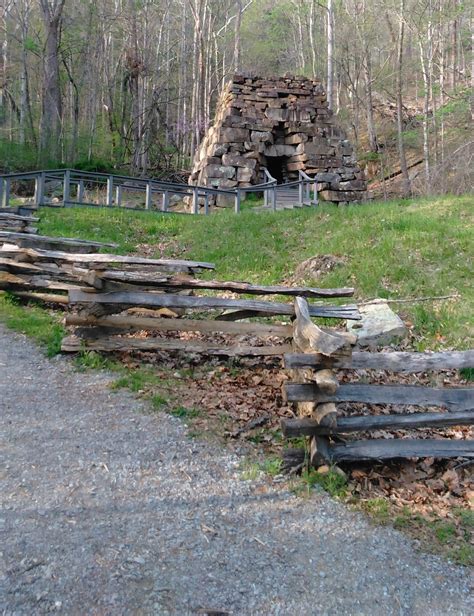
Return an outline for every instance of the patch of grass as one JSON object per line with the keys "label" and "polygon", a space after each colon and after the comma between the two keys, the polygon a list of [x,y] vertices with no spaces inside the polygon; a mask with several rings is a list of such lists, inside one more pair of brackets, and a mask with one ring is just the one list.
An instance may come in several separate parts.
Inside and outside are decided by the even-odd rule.
{"label": "patch of grass", "polygon": [[388,501],[383,498],[374,498],[373,499],[369,499],[360,502],[360,507],[370,515],[377,523],[384,524],[388,523],[390,519],[390,512],[389,505]]}
{"label": "patch of grass", "polygon": [[24,334],[32,338],[45,350],[48,357],[52,357],[60,352],[62,339],[65,335],[65,331],[60,321],[60,314],[52,312],[35,305],[21,305],[16,298],[8,294],[0,292],[0,321],[13,330]]}
{"label": "patch of grass", "polygon": [[168,399],[163,396],[160,394],[154,394],[150,399],[152,405],[155,410],[160,411],[168,404]]}
{"label": "patch of grass", "polygon": [[344,498],[347,493],[347,480],[343,475],[331,467],[327,472],[322,473],[312,469],[308,471],[304,471],[301,476],[302,483],[306,485],[308,491],[318,485],[319,486],[333,497],[338,498]]}
{"label": "patch of grass", "polygon": [[462,368],[460,371],[460,376],[464,379],[471,382],[474,381],[474,368]]}
{"label": "patch of grass", "polygon": [[170,408],[169,413],[174,416],[185,419],[192,419],[198,417],[201,413],[200,409],[192,408],[188,408],[183,406],[179,406],[171,409]]}
{"label": "patch of grass", "polygon": [[[243,279],[264,284],[280,283],[293,274],[299,262],[318,254],[346,255],[347,262],[322,275],[317,281],[308,279],[307,283],[325,286],[355,286],[357,300],[381,296],[392,299],[439,296],[459,294],[459,299],[408,304],[393,305],[413,327],[419,350],[449,347],[463,349],[472,347],[473,329],[470,323],[470,306],[474,301],[470,267],[474,242],[474,209],[472,196],[441,198],[402,200],[337,208],[331,205],[272,213],[244,211],[239,215],[227,211],[209,216],[177,216],[158,213],[97,209],[42,210],[40,230],[49,235],[75,236],[119,243],[119,252],[133,251],[141,242],[156,246],[156,256],[174,256],[216,262],[221,280]],[[203,276],[216,276],[210,272]]]}
{"label": "patch of grass", "polygon": [[272,477],[278,476],[281,472],[282,460],[280,457],[272,456],[264,460],[260,467],[264,472]]}
{"label": "patch of grass", "polygon": [[241,476],[242,480],[246,481],[250,481],[255,480],[259,477],[262,471],[260,466],[257,462],[249,460],[245,460],[241,466]]}
{"label": "patch of grass", "polygon": [[92,370],[96,369],[101,370],[115,370],[119,369],[119,364],[111,358],[91,350],[84,350],[77,354],[74,360],[76,367],[80,370]]}
{"label": "patch of grass", "polygon": [[433,514],[430,518],[412,512],[406,505],[393,520],[394,527],[419,540],[423,548],[431,552],[443,554],[455,562],[465,566],[474,566],[474,549],[471,543],[472,530],[474,526],[474,512],[468,509],[458,508],[453,509],[452,513],[454,517],[448,520]]}
{"label": "patch of grass", "polygon": [[127,388],[136,393],[145,391],[152,386],[160,385],[161,380],[151,368],[141,367],[140,368],[126,369],[123,375],[116,380],[112,385],[112,388],[118,389],[119,388]]}

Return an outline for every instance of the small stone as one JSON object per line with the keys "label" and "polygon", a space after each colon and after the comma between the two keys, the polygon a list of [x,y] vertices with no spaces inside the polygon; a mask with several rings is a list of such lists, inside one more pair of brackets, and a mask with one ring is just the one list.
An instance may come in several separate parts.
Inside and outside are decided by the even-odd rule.
{"label": "small stone", "polygon": [[357,337],[357,343],[359,346],[372,347],[389,344],[395,340],[399,340],[405,337],[407,333],[407,329],[405,325],[398,315],[393,311],[383,299],[379,299],[373,303],[360,307],[361,321],[355,321],[347,322],[347,331],[354,333]]}

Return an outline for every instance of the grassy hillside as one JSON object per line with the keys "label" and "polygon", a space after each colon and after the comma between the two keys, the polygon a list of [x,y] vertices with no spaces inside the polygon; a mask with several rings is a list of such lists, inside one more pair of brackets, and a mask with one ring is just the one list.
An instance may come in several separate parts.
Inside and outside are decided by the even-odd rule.
{"label": "grassy hillside", "polygon": [[236,279],[267,283],[281,282],[291,277],[300,262],[315,255],[343,255],[347,261],[316,281],[308,279],[307,283],[316,283],[322,286],[355,286],[357,300],[379,297],[402,299],[460,294],[459,299],[395,304],[393,308],[414,326],[414,346],[418,349],[446,347],[467,348],[473,346],[474,325],[472,320],[473,292],[474,198],[467,196],[392,202],[340,208],[328,205],[321,208],[257,214],[247,211],[237,216],[230,212],[204,217],[98,209],[41,210],[41,233],[118,242],[121,252],[145,251],[148,256],[170,255],[216,262],[215,276],[224,279]]}

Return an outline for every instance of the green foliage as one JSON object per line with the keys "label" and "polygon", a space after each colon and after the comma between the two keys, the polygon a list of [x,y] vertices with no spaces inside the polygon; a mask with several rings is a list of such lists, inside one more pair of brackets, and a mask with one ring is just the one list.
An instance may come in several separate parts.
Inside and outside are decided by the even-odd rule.
{"label": "green foliage", "polygon": [[60,317],[57,313],[51,312],[34,305],[21,305],[14,296],[0,292],[0,321],[6,324],[6,326],[13,330],[24,334],[36,340],[46,351],[47,357],[52,357],[60,352],[62,338],[64,337],[65,331],[60,322]]}
{"label": "green foliage", "polygon": [[360,507],[367,513],[376,521],[381,524],[386,524],[390,519],[390,514],[389,503],[386,499],[382,498],[374,498],[372,499],[368,499],[360,502]]}
{"label": "green foliage", "polygon": [[159,394],[156,394],[151,397],[151,403],[154,409],[160,411],[158,410],[163,410],[163,408],[168,402],[167,398]]}
{"label": "green foliage", "polygon": [[160,379],[152,369],[144,367],[139,367],[141,368],[126,369],[123,375],[114,382],[112,386],[114,389],[123,388],[127,388],[136,393],[141,392],[145,392],[148,388],[159,385],[161,381]]}
{"label": "green foliage", "polygon": [[109,173],[116,172],[113,165],[107,160],[99,158],[81,158],[72,163],[71,167],[78,170],[93,172],[104,173]]}
{"label": "green foliage", "polygon": [[347,492],[347,479],[343,474],[332,468],[323,473],[313,469],[311,469],[302,473],[301,478],[302,482],[306,485],[308,490],[316,486],[320,486],[333,497],[338,498],[342,498],[346,496]]}
{"label": "green foliage", "polygon": [[262,472],[260,466],[257,462],[247,459],[242,463],[240,468],[241,472],[241,476],[242,480],[247,481],[251,481],[255,480],[259,477]]}
{"label": "green foliage", "polygon": [[81,370],[112,370],[118,368],[118,364],[109,358],[102,354],[92,350],[83,350],[75,356],[75,363],[76,367]]}
{"label": "green foliage", "polygon": [[460,376],[464,379],[468,381],[474,382],[474,368],[462,368],[460,371]]}
{"label": "green foliage", "polygon": [[187,419],[192,419],[198,417],[201,413],[200,409],[192,408],[188,408],[183,406],[179,406],[169,410],[170,414],[180,418]]}
{"label": "green foliage", "polygon": [[274,456],[270,456],[264,460],[260,467],[264,472],[272,477],[279,475],[281,473],[282,461],[281,457]]}

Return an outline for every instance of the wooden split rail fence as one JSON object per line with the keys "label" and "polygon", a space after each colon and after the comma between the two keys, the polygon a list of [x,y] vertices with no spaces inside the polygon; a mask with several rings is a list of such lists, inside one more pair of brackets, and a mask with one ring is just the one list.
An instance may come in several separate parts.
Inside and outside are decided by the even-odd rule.
{"label": "wooden split rail fence", "polygon": [[36,224],[39,220],[38,217],[19,215],[13,212],[4,211],[0,210],[0,234],[11,233],[36,234],[37,230]]}
{"label": "wooden split rail fence", "polygon": [[[292,326],[261,319],[294,316],[294,304],[260,299],[235,298],[235,294],[256,295],[301,296],[323,300],[352,296],[353,288],[327,289],[253,285],[249,283],[198,279],[195,274],[215,269],[211,263],[184,260],[158,259],[97,253],[97,249],[111,246],[67,238],[29,237],[20,234],[0,235],[0,287],[27,299],[34,299],[69,307],[65,323],[77,329],[63,340],[62,350],[70,353],[83,350],[111,351],[134,351],[171,350],[227,356],[278,355],[291,351],[291,346],[285,342],[292,336]],[[335,305],[321,301],[308,306],[312,317],[347,319],[360,319],[356,305]],[[218,334],[243,336],[251,340],[230,344],[203,340],[201,334]],[[232,293],[233,297],[219,297],[215,295],[202,295],[203,291]],[[258,316],[260,322],[237,322]],[[181,336],[185,332],[196,332],[199,337]],[[261,341],[270,338],[270,343]]]}
{"label": "wooden split rail fence", "polygon": [[[474,351],[425,355],[413,353],[372,353],[352,351],[356,338],[351,334],[318,327],[313,321],[314,317],[360,319],[356,305],[335,305],[325,302],[333,298],[351,297],[353,288],[330,289],[255,285],[242,282],[199,279],[198,274],[215,269],[212,263],[174,259],[156,259],[100,253],[99,249],[113,249],[114,245],[67,238],[57,238],[10,231],[0,231],[0,288],[25,299],[46,302],[66,309],[65,324],[75,329],[62,342],[64,352],[91,350],[108,352],[137,351],[176,351],[226,356],[283,356],[293,381],[285,384],[287,399],[296,405],[297,417],[281,422],[286,437],[304,436],[309,438],[309,460],[314,465],[349,460],[377,460],[396,457],[436,456],[443,457],[474,457],[473,440],[382,438],[349,441],[347,435],[383,429],[397,430],[472,424],[474,413],[474,389],[466,387],[423,387],[403,385],[374,385],[363,383],[339,383],[338,371],[360,369],[412,373],[474,366]],[[374,405],[384,404],[442,408],[445,412],[429,412],[351,415],[343,418],[336,405],[353,402]],[[260,299],[270,295],[295,297],[293,303]],[[289,456],[300,465],[306,455],[304,450],[290,451]],[[293,324],[271,321],[274,316],[293,319]],[[240,294],[261,296],[257,299],[234,297]],[[205,339],[208,334],[223,334],[223,338]],[[308,299],[327,300],[309,304]],[[214,295],[223,291],[227,297]],[[258,316],[258,322],[247,320]]]}
{"label": "wooden split rail fence", "polygon": [[[354,341],[335,332],[331,333],[321,331],[311,320],[307,304],[303,298],[297,298],[293,340],[298,353],[285,354],[285,366],[294,381],[285,385],[286,398],[295,404],[298,417],[282,420],[282,430],[285,438],[304,436],[309,438],[308,456],[304,450],[288,450],[286,464],[300,466],[305,458],[314,466],[342,461],[377,460],[412,457],[474,457],[474,440],[466,440],[407,438],[348,440],[347,435],[384,430],[402,430],[420,428],[472,425],[474,421],[474,387],[427,387],[407,385],[386,385],[359,383],[339,383],[337,371],[352,370],[384,370],[390,372],[414,373],[474,367],[474,351],[436,353],[432,354],[393,352],[352,352],[352,345]],[[445,412],[420,412],[340,416],[336,404],[353,402],[369,405],[386,405],[426,407],[438,407]]]}

